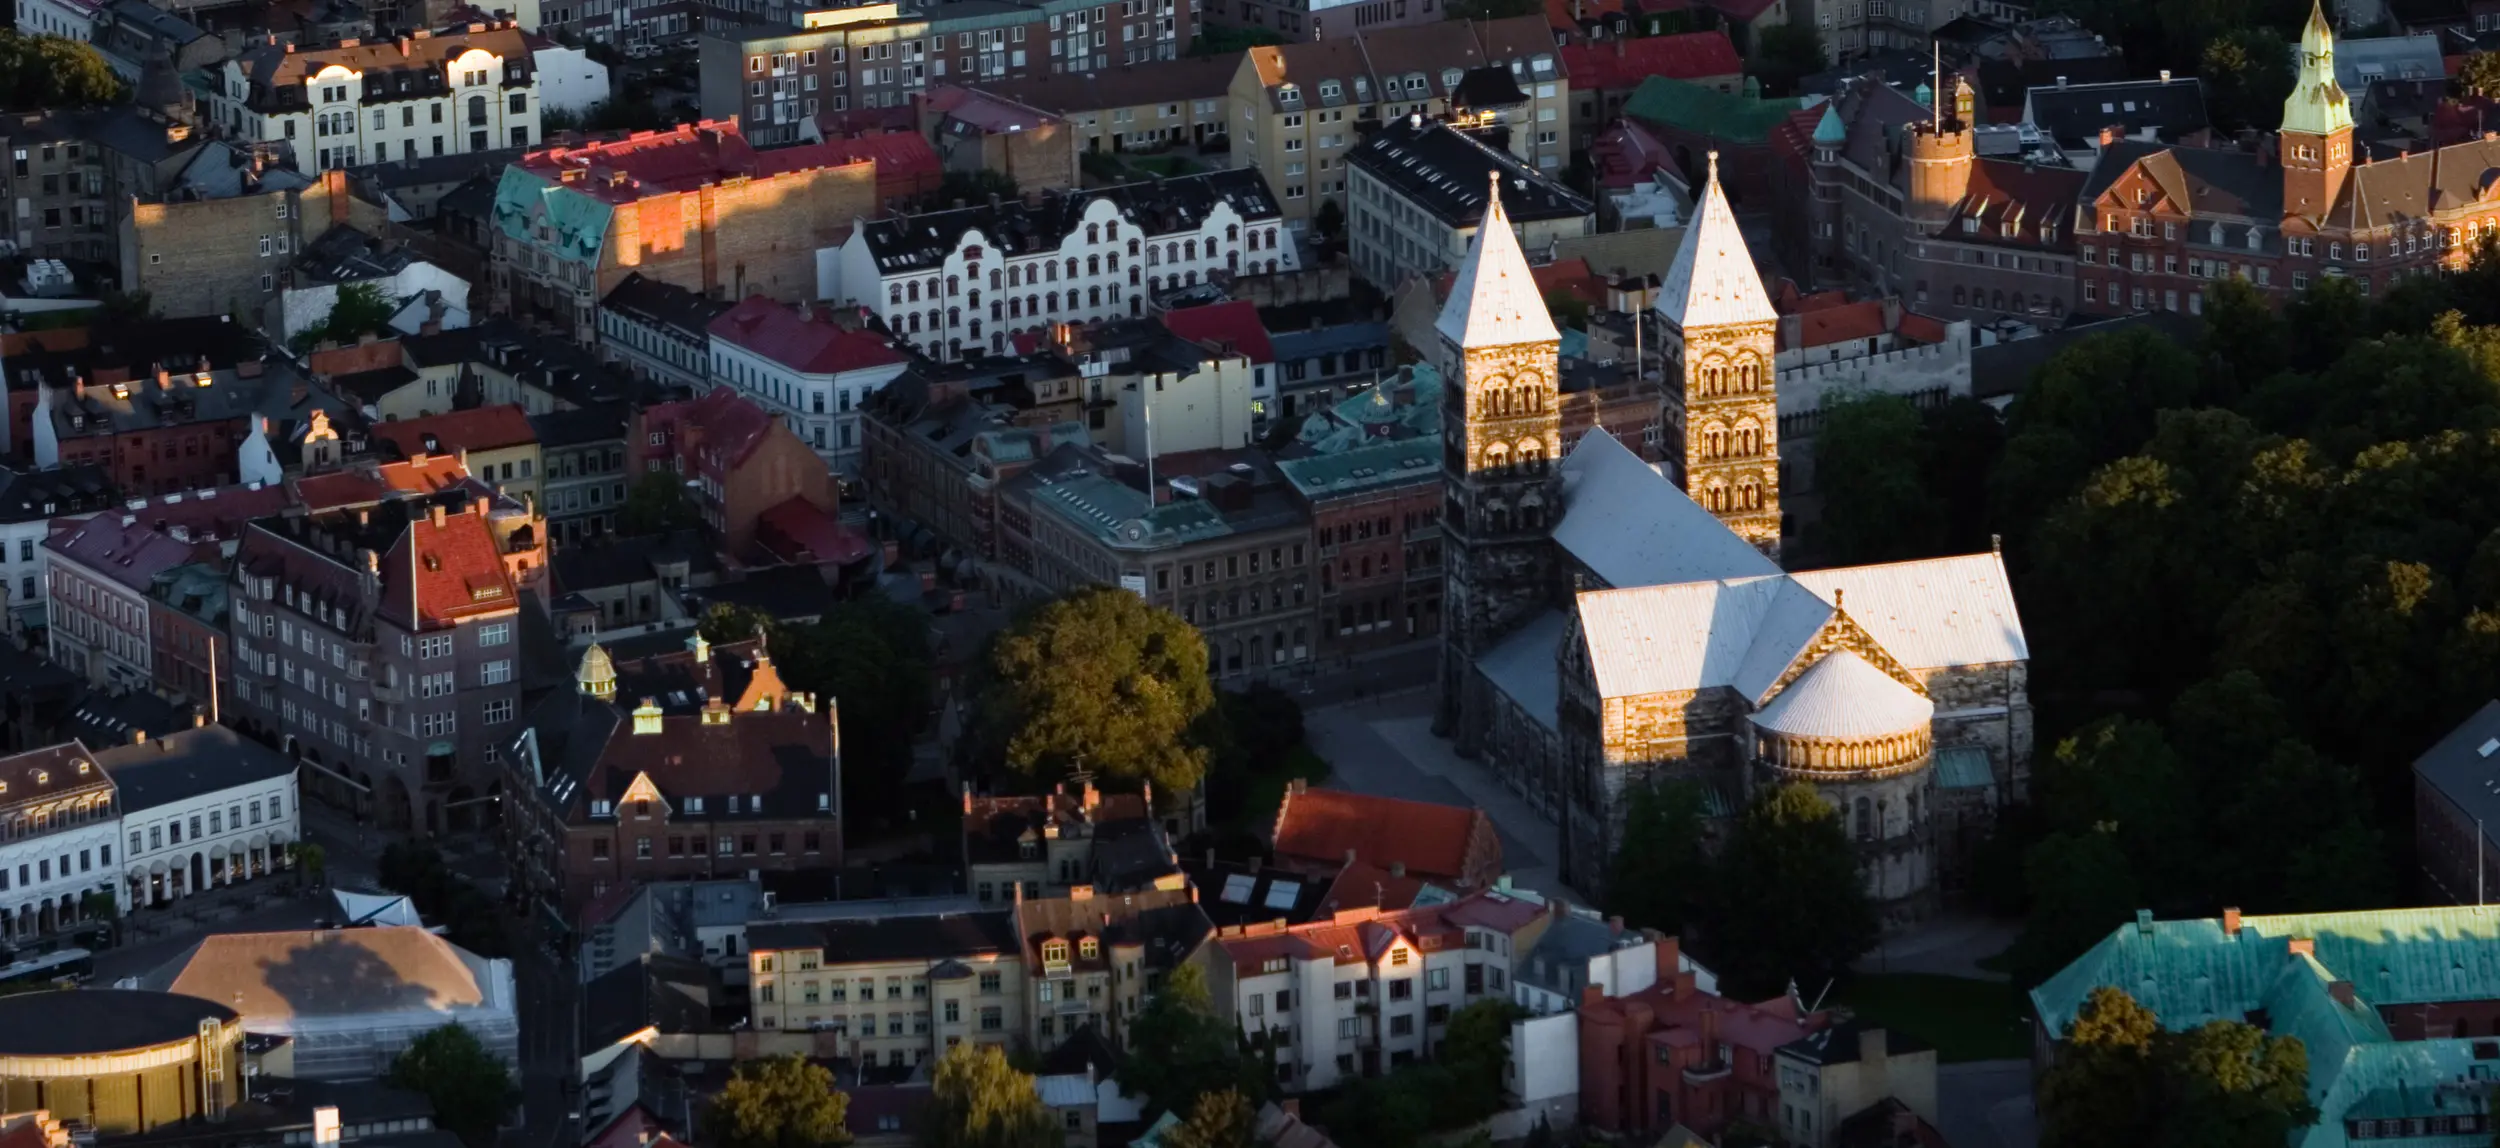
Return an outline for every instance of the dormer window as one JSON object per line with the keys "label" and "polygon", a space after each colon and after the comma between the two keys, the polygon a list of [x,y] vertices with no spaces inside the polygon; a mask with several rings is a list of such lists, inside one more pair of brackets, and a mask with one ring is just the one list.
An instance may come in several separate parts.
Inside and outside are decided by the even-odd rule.
{"label": "dormer window", "polygon": [[1462,73],[1456,69],[1446,69],[1442,74],[1442,82],[1445,90],[1454,92],[1460,82]]}
{"label": "dormer window", "polygon": [[613,816],[615,808],[611,802],[604,800],[592,800],[590,808],[591,816],[601,818]]}
{"label": "dormer window", "polygon": [[32,772],[31,778],[35,784],[42,785],[48,783],[48,772],[40,769]]}
{"label": "dormer window", "polygon": [[1039,842],[1027,840],[1020,843],[1020,857],[1028,860],[1037,858],[1039,854]]}
{"label": "dormer window", "polygon": [[1966,217],[1963,221],[1963,231],[1967,234],[1977,234],[1979,227],[1979,221],[1975,218]]}
{"label": "dormer window", "polygon": [[1099,944],[1097,938],[1087,937],[1080,941],[1080,955],[1085,959],[1092,960],[1099,958]]}
{"label": "dormer window", "polygon": [[1297,85],[1291,84],[1284,84],[1279,87],[1277,97],[1280,103],[1291,105],[1301,103],[1301,94]]}
{"label": "dormer window", "polygon": [[1042,947],[1042,956],[1045,964],[1068,964],[1068,944],[1064,941],[1054,940],[1045,942]]}
{"label": "dormer window", "polygon": [[687,814],[701,814],[704,810],[704,799],[700,797],[689,797],[684,800]]}
{"label": "dormer window", "polygon": [[1320,84],[1320,98],[1325,102],[1333,102],[1342,98],[1342,87],[1339,81],[1333,80],[1326,80]]}

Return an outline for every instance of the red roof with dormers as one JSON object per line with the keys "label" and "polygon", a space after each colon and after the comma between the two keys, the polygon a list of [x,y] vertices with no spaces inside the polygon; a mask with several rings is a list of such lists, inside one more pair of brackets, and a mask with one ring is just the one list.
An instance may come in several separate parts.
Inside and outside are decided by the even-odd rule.
{"label": "red roof with dormers", "polygon": [[[416,583],[415,596],[421,622],[446,623],[472,615],[514,608],[517,604],[516,587],[503,562],[502,555],[484,516],[475,512],[445,513],[439,517],[419,517],[383,561],[392,564],[394,571],[414,571]],[[384,610],[397,615],[394,604],[404,609],[405,598],[395,602],[385,599]],[[392,597],[406,594],[405,584],[391,584]]]}
{"label": "red roof with dormers", "polygon": [[669,432],[669,439],[680,452],[688,450],[686,428],[700,428],[701,446],[718,452],[725,467],[735,468],[763,441],[775,421],[771,415],[730,388],[719,387],[696,399],[660,404],[647,409],[643,419],[650,430]]}
{"label": "red roof with dormers", "polygon": [[1338,908],[1331,918],[1293,926],[1273,923],[1222,928],[1214,940],[1242,976],[1261,975],[1270,960],[1327,961],[1335,965],[1378,964],[1397,946],[1429,953],[1463,946],[1468,928],[1481,928],[1513,936],[1547,911],[1542,903],[1487,889],[1453,902],[1389,911],[1368,904]]}
{"label": "red roof with dormers", "polygon": [[1691,83],[1741,75],[1744,62],[1723,30],[1624,39],[1620,38],[1600,43],[1566,45],[1558,50],[1574,90],[1626,90],[1638,87],[1643,80],[1654,75]]}
{"label": "red roof with dormers", "polygon": [[157,573],[188,562],[214,560],[220,555],[220,542],[240,538],[247,523],[254,518],[281,513],[294,499],[284,484],[264,486],[238,485],[131,500],[50,535],[44,544],[57,561],[72,562],[118,584],[144,591]]}
{"label": "red roof with dormers", "polygon": [[297,497],[307,509],[313,512],[376,503],[400,493],[429,494],[454,484],[467,475],[456,455],[444,454],[393,461],[374,466],[310,476],[294,481]]}
{"label": "red roof with dormers", "polygon": [[909,357],[872,332],[842,327],[811,307],[795,307],[758,294],[747,298],[711,322],[710,336],[803,374],[828,375],[883,366],[898,366],[907,362]]}
{"label": "red roof with dormers", "polygon": [[1256,364],[1270,364],[1275,360],[1269,335],[1253,303],[1245,299],[1220,303],[1179,309],[1164,313],[1163,320],[1168,330],[1184,338],[1203,345],[1230,346]]}
{"label": "red roof with dormers", "polygon": [[825,140],[817,146],[831,167],[840,163],[873,162],[877,165],[879,182],[883,184],[895,178],[925,176],[931,180],[942,179],[943,173],[940,161],[929,140],[917,132],[888,132]]}
{"label": "red roof with dormers", "polygon": [[403,457],[494,450],[536,442],[536,434],[522,408],[516,404],[502,404],[410,419],[378,423],[371,429],[374,437],[395,447]]}
{"label": "red roof with dormers", "polygon": [[735,120],[712,120],[658,132],[637,132],[624,139],[573,147],[557,147],[529,153],[515,165],[538,177],[610,203],[629,203],[649,196],[684,192],[738,178],[761,180],[803,171],[871,161],[853,156],[848,139],[760,151],[746,140]]}

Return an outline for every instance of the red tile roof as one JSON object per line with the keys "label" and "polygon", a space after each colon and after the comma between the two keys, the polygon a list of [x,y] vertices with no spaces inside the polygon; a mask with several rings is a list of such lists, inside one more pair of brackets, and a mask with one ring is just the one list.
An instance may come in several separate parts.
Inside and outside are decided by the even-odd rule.
{"label": "red tile roof", "polygon": [[841,524],[833,515],[809,502],[803,497],[795,495],[761,513],[757,521],[759,543],[786,561],[806,564],[846,566],[868,555],[873,546],[866,536]]}
{"label": "red tile roof", "polygon": [[1515,935],[1547,911],[1544,904],[1493,891],[1479,891],[1456,901],[1388,911],[1367,904],[1338,908],[1331,918],[1288,927],[1273,923],[1222,928],[1214,940],[1242,976],[1261,975],[1267,961],[1279,958],[1346,965],[1378,960],[1399,940],[1428,953],[1464,944],[1466,927],[1483,928]]}
{"label": "red tile roof", "polygon": [[1584,30],[1584,23],[1598,22],[1604,17],[1622,12],[1624,8],[1623,0],[1546,0],[1545,7],[1550,27],[1576,36]]}
{"label": "red tile roof", "polygon": [[430,456],[421,461],[412,458],[388,462],[376,466],[304,477],[294,482],[298,500],[311,512],[375,503],[399,493],[431,493],[458,482],[468,474],[456,456],[446,454]]}
{"label": "red tile roof", "polygon": [[293,502],[291,493],[283,484],[263,487],[233,486],[161,496],[107,510],[47,538],[45,546],[60,559],[72,561],[122,585],[144,591],[155,574],[187,562],[216,560],[220,555],[219,541],[240,538],[249,519],[279,513]]}
{"label": "red tile roof", "polygon": [[[1478,854],[1479,830],[1488,824],[1481,809],[1412,801],[1331,790],[1304,789],[1288,792],[1276,818],[1272,848],[1279,857],[1336,867],[1351,859],[1384,868],[1402,864],[1407,875],[1447,881],[1478,878],[1489,860]],[[1499,872],[1497,840],[1490,868]]]}
{"label": "red tile roof", "polygon": [[1274,363],[1274,354],[1268,333],[1253,303],[1245,299],[1227,302],[1172,310],[1163,316],[1165,326],[1175,334],[1203,345],[1230,346],[1246,356],[1255,364]]}
{"label": "red tile roof", "polygon": [[742,463],[773,427],[775,419],[760,407],[727,387],[717,388],[696,399],[660,404],[645,410],[645,424],[653,429],[676,428],[670,440],[683,445],[688,439],[684,428],[699,428],[702,444],[719,452],[726,466],[733,468]]}
{"label": "red tile roof", "polygon": [[[1793,347],[1818,347],[1835,343],[1878,337],[1886,333],[1883,303],[1878,300],[1868,300],[1840,306],[1814,309],[1795,315]],[[1783,324],[1783,331],[1791,329],[1791,325]]]}
{"label": "red tile roof", "polygon": [[811,307],[799,308],[757,294],[749,297],[715,319],[709,327],[711,336],[804,374],[824,375],[906,363],[909,357],[872,332],[844,328]]}
{"label": "red tile roof", "polygon": [[409,591],[404,576],[413,569],[416,580],[415,596],[421,621],[446,623],[472,615],[514,608],[517,604],[516,588],[485,518],[479,513],[443,513],[440,518],[422,517],[413,522],[409,533],[385,557],[386,611],[395,605],[404,611]]}
{"label": "red tile roof", "polygon": [[1723,30],[1609,40],[1603,43],[1567,45],[1558,50],[1574,90],[1626,90],[1638,87],[1645,78],[1654,75],[1687,82],[1698,82],[1741,75],[1744,63]]}
{"label": "red tile roof", "polygon": [[1589,153],[1601,186],[1624,190],[1648,182],[1652,174],[1660,170],[1676,170],[1669,149],[1650,132],[1633,120],[1619,119],[1605,129],[1591,145]]}
{"label": "red tile roof", "polygon": [[683,192],[735,178],[762,180],[797,172],[868,161],[851,158],[844,147],[818,143],[760,151],[744,138],[735,120],[718,120],[680,126],[666,132],[637,132],[622,140],[597,142],[578,147],[557,147],[529,153],[515,166],[547,180],[611,203],[631,202],[650,196]]}
{"label": "red tile roof", "polygon": [[316,376],[339,376],[384,369],[401,365],[403,356],[399,341],[395,338],[314,351],[306,359],[306,371]]}
{"label": "red tile roof", "polygon": [[373,426],[374,437],[395,447],[403,457],[412,458],[420,454],[452,454],[462,451],[488,451],[536,442],[536,435],[520,405],[503,404],[410,419],[384,422]]}

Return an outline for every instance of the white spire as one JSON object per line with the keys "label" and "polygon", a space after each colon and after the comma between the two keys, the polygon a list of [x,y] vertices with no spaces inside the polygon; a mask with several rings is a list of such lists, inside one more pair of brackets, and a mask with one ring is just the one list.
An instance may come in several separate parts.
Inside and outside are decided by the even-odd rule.
{"label": "white spire", "polygon": [[2313,1],[2313,11],[2305,27],[2299,50],[2299,70],[2293,92],[2287,97],[2280,131],[2326,136],[2354,128],[2349,98],[2335,75],[2333,32],[2320,5]]}
{"label": "white spire", "polygon": [[1435,329],[1462,349],[1557,341],[1559,336],[1503,208],[1500,191],[1501,172],[1497,167],[1491,174],[1486,213],[1438,317]]}
{"label": "white spire", "polygon": [[1775,322],[1777,315],[1763,289],[1758,272],[1718,180],[1718,152],[1710,152],[1708,177],[1695,220],[1686,232],[1673,263],[1661,287],[1656,310],[1680,330],[1736,324]]}

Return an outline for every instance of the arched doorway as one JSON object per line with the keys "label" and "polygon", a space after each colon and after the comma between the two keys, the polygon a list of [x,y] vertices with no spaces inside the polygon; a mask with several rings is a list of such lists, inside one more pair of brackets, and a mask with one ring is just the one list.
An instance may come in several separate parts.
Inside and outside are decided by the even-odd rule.
{"label": "arched doorway", "polygon": [[396,776],[389,776],[382,780],[377,794],[374,814],[381,827],[388,830],[405,831],[411,827],[413,820],[413,803],[406,783]]}
{"label": "arched doorway", "polygon": [[208,888],[206,859],[202,853],[194,852],[189,857],[189,887],[195,894]]}
{"label": "arched doorway", "polygon": [[35,922],[35,931],[42,933],[50,933],[58,923],[55,914],[55,909],[51,902],[47,899],[41,906],[37,912]]}

